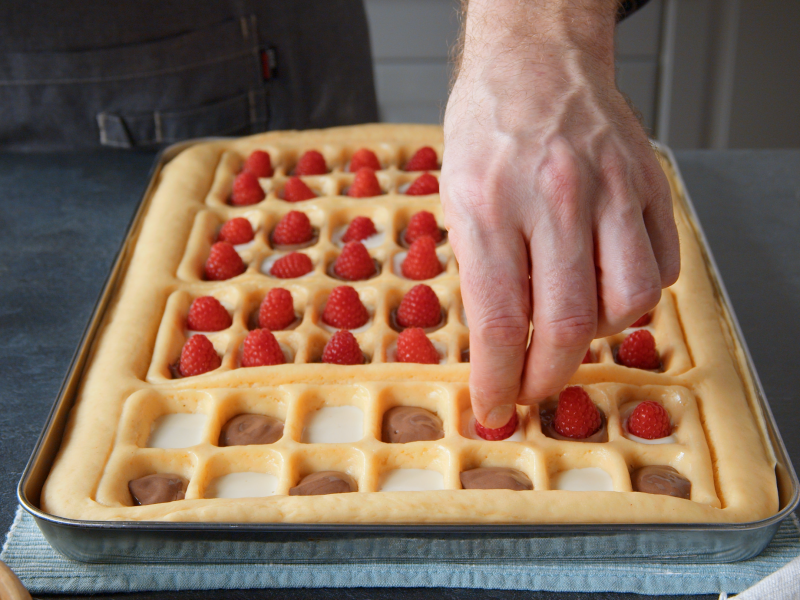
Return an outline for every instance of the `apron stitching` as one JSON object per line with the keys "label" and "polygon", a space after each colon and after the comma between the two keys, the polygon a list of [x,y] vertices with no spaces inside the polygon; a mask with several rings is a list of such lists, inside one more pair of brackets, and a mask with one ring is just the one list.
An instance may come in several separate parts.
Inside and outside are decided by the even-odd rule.
{"label": "apron stitching", "polygon": [[[257,95],[262,96],[266,93],[265,86],[262,78],[256,78],[253,83],[260,90],[252,89],[248,93],[250,105],[250,119],[251,133],[256,131],[256,123],[266,122],[266,118],[260,120],[256,97]],[[259,46],[259,38],[258,33],[257,18],[255,14],[251,13],[248,17],[242,17],[243,24],[248,19],[250,23],[250,31],[253,31],[251,50],[253,58],[256,64],[258,74],[261,74],[261,54]]]}
{"label": "apron stitching", "polygon": [[106,128],[106,117],[105,113],[101,113],[97,115],[98,125],[100,129],[100,134],[101,144],[104,145],[108,144],[108,138]]}
{"label": "apron stitching", "polygon": [[203,66],[211,65],[235,59],[249,54],[254,51],[249,47],[248,49],[214,59],[199,62],[172,68],[133,74],[110,77],[102,77],[63,79],[23,80],[12,80],[0,81],[0,86],[29,85],[46,85],[80,83],[99,83],[113,81],[129,80],[134,79],[159,75],[171,74]]}
{"label": "apron stitching", "polygon": [[241,17],[240,19],[240,23],[242,35],[243,39],[246,40],[249,38],[249,31],[248,27],[247,18],[245,17]]}
{"label": "apron stitching", "polygon": [[154,111],[153,115],[155,124],[155,138],[156,143],[160,143],[163,141],[162,130],[162,125],[161,116],[159,111]]}
{"label": "apron stitching", "polygon": [[[223,129],[215,130],[207,135],[213,136],[217,136],[225,134],[231,132],[238,131],[242,129],[242,125],[237,125]],[[170,137],[168,136],[163,138],[162,142],[166,143],[171,142],[182,141],[188,138],[183,137]],[[143,141],[141,145],[145,145],[152,142]],[[263,122],[262,120],[257,122]]]}
{"label": "apron stitching", "polygon": [[253,91],[251,90],[248,95],[249,100],[250,116],[250,124],[253,125],[256,120],[256,113],[255,96]]}

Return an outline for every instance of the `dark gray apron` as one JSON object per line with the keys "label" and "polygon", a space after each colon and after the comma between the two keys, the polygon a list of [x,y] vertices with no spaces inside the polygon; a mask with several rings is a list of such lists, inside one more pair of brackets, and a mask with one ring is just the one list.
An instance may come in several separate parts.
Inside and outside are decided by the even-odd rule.
{"label": "dark gray apron", "polygon": [[325,127],[378,120],[366,19],[361,0],[115,0],[36,0],[0,3],[0,149],[43,150],[96,147],[149,148],[193,137],[248,134],[273,129]]}

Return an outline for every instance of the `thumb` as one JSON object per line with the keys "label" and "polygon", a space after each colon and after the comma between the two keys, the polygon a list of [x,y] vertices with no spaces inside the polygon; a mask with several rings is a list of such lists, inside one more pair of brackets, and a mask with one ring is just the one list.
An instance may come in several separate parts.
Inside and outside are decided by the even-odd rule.
{"label": "thumb", "polygon": [[470,331],[470,390],[473,410],[479,422],[490,428],[501,428],[511,419],[519,393],[530,326],[531,305],[527,248],[521,233],[481,226],[472,228],[463,239],[459,231],[451,230],[451,242],[460,266],[461,292]]}

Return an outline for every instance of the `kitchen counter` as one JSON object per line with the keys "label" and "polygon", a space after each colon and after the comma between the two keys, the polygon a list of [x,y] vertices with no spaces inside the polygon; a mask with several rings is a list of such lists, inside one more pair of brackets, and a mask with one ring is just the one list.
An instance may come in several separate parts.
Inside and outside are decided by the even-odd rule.
{"label": "kitchen counter", "polygon": [[[154,154],[104,151],[64,154],[0,154],[0,308],[0,326],[5,342],[0,348],[0,472],[0,531],[9,529],[16,506],[16,486],[67,369],[129,221],[144,190]],[[795,465],[800,465],[800,370],[796,363],[800,331],[800,151],[694,151],[677,153],[678,161],[725,282],[776,419]],[[467,590],[420,589],[286,590],[266,590],[113,595],[133,599],[168,598],[175,600],[203,599],[332,598],[364,599],[481,598],[554,598],[582,600],[589,595]],[[607,594],[604,598],[633,599],[641,596],[629,594]]]}

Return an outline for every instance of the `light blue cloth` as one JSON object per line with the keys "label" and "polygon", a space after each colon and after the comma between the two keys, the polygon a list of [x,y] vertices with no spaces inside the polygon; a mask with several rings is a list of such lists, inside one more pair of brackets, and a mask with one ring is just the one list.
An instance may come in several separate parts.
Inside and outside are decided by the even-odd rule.
{"label": "light blue cloth", "polygon": [[508,563],[501,566],[456,561],[419,564],[386,561],[348,564],[346,556],[337,564],[203,564],[179,565],[87,564],[68,560],[52,550],[30,516],[19,508],[0,557],[20,578],[25,586],[33,593],[108,593],[200,589],[234,589],[300,587],[432,587],[598,592],[609,591],[660,594],[737,593],[758,582],[800,555],[800,525],[794,515],[784,521],[772,542],[762,554],[750,560],[724,564],[693,564],[690,560],[665,562],[597,561],[537,561]]}

